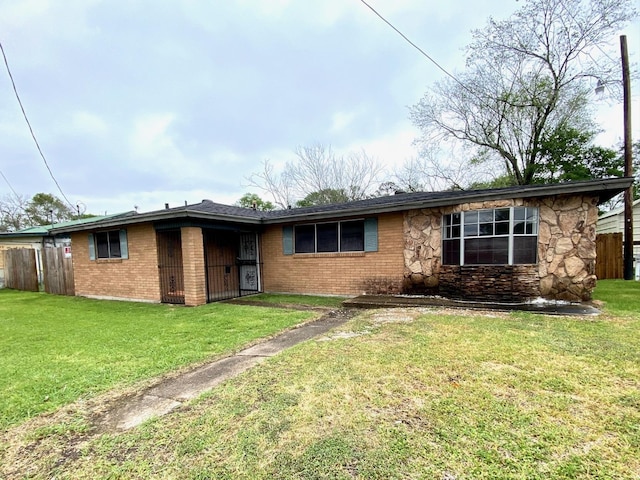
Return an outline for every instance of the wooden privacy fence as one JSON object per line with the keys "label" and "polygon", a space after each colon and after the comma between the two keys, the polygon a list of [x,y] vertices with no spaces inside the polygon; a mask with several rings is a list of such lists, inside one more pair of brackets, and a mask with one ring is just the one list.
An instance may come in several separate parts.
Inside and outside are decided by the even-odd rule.
{"label": "wooden privacy fence", "polygon": [[71,256],[65,257],[65,247],[57,247],[53,248],[43,248],[42,255],[44,275],[44,288],[47,293],[62,295],[69,295],[73,296],[75,294],[73,269]]}
{"label": "wooden privacy fence", "polygon": [[39,291],[38,279],[38,275],[36,263],[36,249],[18,248],[13,249],[9,249],[4,252],[5,256],[4,275],[5,273],[5,286],[8,288],[27,291]]}
{"label": "wooden privacy fence", "polygon": [[596,251],[597,255],[596,264],[596,275],[598,279],[619,279],[624,278],[623,265],[623,233],[609,233],[607,234],[598,234],[596,238]]}

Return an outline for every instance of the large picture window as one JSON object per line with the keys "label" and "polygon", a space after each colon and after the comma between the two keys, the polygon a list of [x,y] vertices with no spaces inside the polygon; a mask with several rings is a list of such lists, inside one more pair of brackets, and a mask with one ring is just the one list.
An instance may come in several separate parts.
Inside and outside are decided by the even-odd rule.
{"label": "large picture window", "polygon": [[347,221],[300,225],[296,225],[294,229],[294,251],[296,254],[303,253],[320,253],[364,251],[365,233],[364,220]]}
{"label": "large picture window", "polygon": [[455,213],[444,215],[442,226],[442,260],[445,265],[502,264],[508,265],[537,263],[538,209],[531,207],[510,207],[504,208],[472,211]]}

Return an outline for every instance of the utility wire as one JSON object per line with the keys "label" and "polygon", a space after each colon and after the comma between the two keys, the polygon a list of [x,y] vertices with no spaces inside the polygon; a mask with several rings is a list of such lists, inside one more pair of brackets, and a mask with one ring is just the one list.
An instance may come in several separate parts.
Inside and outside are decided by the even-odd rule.
{"label": "utility wire", "polygon": [[0,169],[0,174],[7,184],[8,185],[10,189],[16,197],[19,197],[15,190],[13,188],[11,184],[6,177],[2,171]]}
{"label": "utility wire", "polygon": [[[368,8],[397,33],[407,42],[417,50],[430,61],[439,69],[456,82],[465,90],[480,100],[485,108],[487,108],[502,117],[502,114],[492,106],[485,102],[482,96],[450,73],[429,55],[412,41],[397,28],[385,18],[369,4],[364,0],[359,0]],[[528,135],[520,126],[515,124],[508,117],[503,117],[504,120],[511,125],[514,129],[518,130],[525,135]]]}
{"label": "utility wire", "polygon": [[435,60],[423,50],[413,42],[391,23],[385,18],[368,3],[364,0],[359,0],[367,7],[377,16],[397,33],[407,42],[417,50],[430,61],[439,69],[459,84],[465,89],[469,90],[467,86],[465,85],[453,75],[450,73]]}
{"label": "utility wire", "polygon": [[62,196],[69,206],[70,205],[73,209],[73,205],[67,198],[52,171],[47,161],[37,140],[31,125],[24,108],[16,87],[8,62],[2,43],[0,41],[0,47],[6,68],[9,77],[17,100],[32,137],[39,153],[50,175]]}

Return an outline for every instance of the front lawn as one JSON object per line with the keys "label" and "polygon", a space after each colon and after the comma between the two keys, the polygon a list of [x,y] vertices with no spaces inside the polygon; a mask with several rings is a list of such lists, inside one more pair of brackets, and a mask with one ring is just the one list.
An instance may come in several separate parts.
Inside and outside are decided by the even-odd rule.
{"label": "front lawn", "polygon": [[74,419],[89,421],[80,410],[33,429],[10,429],[5,436],[6,449],[0,460],[14,477],[44,478],[309,479],[526,479],[640,479],[640,284],[636,282],[601,282],[595,297],[605,303],[604,314],[597,317],[561,317],[527,313],[504,313],[442,309],[407,309],[366,311],[327,336],[295,346],[212,390],[186,407],[126,432],[80,432],[72,426]]}
{"label": "front lawn", "polygon": [[0,430],[45,411],[50,411],[81,398],[86,398],[109,389],[133,384],[141,379],[158,375],[232,351],[259,338],[267,336],[313,317],[312,313],[250,306],[227,305],[218,303],[192,308],[166,305],[94,300],[76,297],[66,297],[4,289],[0,294]]}

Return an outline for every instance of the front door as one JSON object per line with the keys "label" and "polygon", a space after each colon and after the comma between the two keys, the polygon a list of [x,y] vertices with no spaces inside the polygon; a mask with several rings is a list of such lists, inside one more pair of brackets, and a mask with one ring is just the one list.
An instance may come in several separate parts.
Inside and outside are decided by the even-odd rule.
{"label": "front door", "polygon": [[183,263],[181,241],[181,233],[179,230],[157,231],[158,264],[161,294],[162,303],[185,304]]}
{"label": "front door", "polygon": [[240,236],[240,254],[238,260],[240,280],[240,296],[257,293],[259,290],[260,283],[258,263],[257,233],[242,233]]}
{"label": "front door", "polygon": [[211,229],[204,232],[204,240],[208,298],[208,302],[227,299],[258,292],[260,283],[258,266],[257,239],[256,233],[240,233],[232,231]]}
{"label": "front door", "polygon": [[239,296],[239,279],[237,263],[238,251],[238,233],[220,230],[211,230],[206,232],[204,236],[207,279],[208,301],[214,301],[233,298]]}

